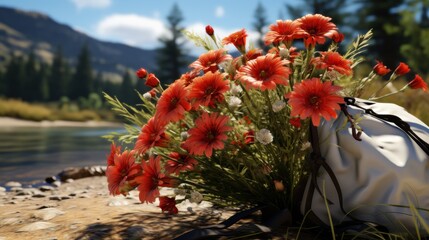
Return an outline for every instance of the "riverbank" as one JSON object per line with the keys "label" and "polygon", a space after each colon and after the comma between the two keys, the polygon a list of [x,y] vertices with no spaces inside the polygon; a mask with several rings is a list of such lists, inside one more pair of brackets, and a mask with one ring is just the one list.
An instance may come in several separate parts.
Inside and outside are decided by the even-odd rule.
{"label": "riverbank", "polygon": [[141,204],[138,198],[138,192],[133,190],[129,196],[109,196],[106,177],[100,176],[67,181],[57,187],[45,186],[37,188],[24,188],[16,187],[6,192],[4,188],[0,188],[0,240],[19,239],[160,239],[171,239],[199,226],[218,223],[233,215],[233,211],[214,209],[209,202],[203,202],[199,204],[184,202],[178,205],[179,211],[178,215],[169,215],[161,213],[158,203],[148,204]]}
{"label": "riverbank", "polygon": [[120,123],[101,121],[93,121],[95,120],[81,122],[73,121],[66,121],[60,120],[50,121],[46,120],[40,121],[35,121],[25,120],[8,117],[0,117],[0,128],[24,127],[119,127],[124,126]]}

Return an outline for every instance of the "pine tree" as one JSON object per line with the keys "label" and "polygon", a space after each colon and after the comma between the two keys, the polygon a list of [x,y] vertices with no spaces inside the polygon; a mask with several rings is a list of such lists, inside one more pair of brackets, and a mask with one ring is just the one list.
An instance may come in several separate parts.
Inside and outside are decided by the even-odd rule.
{"label": "pine tree", "polygon": [[5,92],[4,87],[5,89],[4,76],[3,70],[2,72],[0,68],[0,97],[3,96],[4,96]]}
{"label": "pine tree", "polygon": [[404,60],[400,53],[400,46],[408,41],[403,34],[405,30],[400,26],[401,16],[399,9],[404,6],[405,0],[391,0],[387,1],[371,0],[355,0],[359,5],[357,11],[358,21],[355,25],[355,28],[361,31],[361,33],[367,32],[371,28],[373,32],[372,42],[367,51],[375,56],[372,57],[381,61],[390,68],[395,68],[399,62]]}
{"label": "pine tree", "polygon": [[25,63],[22,57],[20,57],[12,56],[12,57],[9,63],[6,68],[7,68],[5,75],[5,93],[6,97],[13,98],[21,98],[22,90],[24,86],[25,80]]}
{"label": "pine tree", "polygon": [[87,45],[84,45],[81,50],[79,55],[77,64],[76,69],[71,82],[70,83],[70,98],[74,100],[80,98],[78,97],[83,97],[87,98],[93,89],[93,76],[91,62],[91,58],[89,50]]}
{"label": "pine tree", "polygon": [[34,90],[35,92],[35,100],[40,101],[48,101],[49,99],[49,70],[50,70],[47,64],[46,64],[42,62],[40,64],[34,80],[36,86]]}
{"label": "pine tree", "polygon": [[68,69],[69,67],[67,63],[64,58],[61,47],[58,47],[55,54],[51,69],[49,81],[49,94],[50,100],[55,101],[59,100],[62,96],[66,96],[68,92],[68,87],[69,83],[70,73]]}
{"label": "pine tree", "polygon": [[136,94],[134,90],[134,86],[133,85],[131,76],[129,72],[127,71],[126,71],[123,76],[123,79],[120,87],[119,98],[122,99],[120,100],[129,104],[134,104],[134,95]]}
{"label": "pine tree", "polygon": [[263,5],[259,1],[258,4],[255,10],[254,14],[255,20],[253,23],[253,27],[256,32],[258,32],[259,36],[259,37],[257,41],[257,47],[261,48],[262,49],[267,50],[267,48],[264,43],[263,38],[263,37],[265,33],[265,27],[267,27],[268,23],[266,14],[266,10]]}
{"label": "pine tree", "polygon": [[429,20],[427,14],[427,5],[429,5],[429,1],[415,0],[410,2],[409,2],[407,7],[401,14],[401,25],[404,30],[403,33],[409,40],[401,45],[400,50],[401,55],[406,59],[405,61],[413,70],[413,71],[423,75],[429,74],[429,70],[427,64],[429,61]]}
{"label": "pine tree", "polygon": [[[148,91],[149,91],[149,88],[144,84],[144,80],[140,79],[137,79],[134,89],[141,94],[143,94]],[[134,102],[137,103],[141,103],[141,99],[139,97],[137,93],[133,94],[135,95]]]}
{"label": "pine tree", "polygon": [[169,33],[170,33],[170,37],[164,36],[159,39],[162,45],[157,52],[157,62],[158,66],[156,72],[157,77],[161,80],[164,85],[170,83],[179,78],[182,72],[186,67],[189,63],[185,57],[183,46],[184,44],[184,40],[181,31],[184,29],[179,25],[183,20],[182,13],[177,4],[174,4],[172,9],[169,15],[167,16]]}
{"label": "pine tree", "polygon": [[27,60],[25,64],[25,75],[23,84],[22,89],[22,99],[28,101],[32,101],[36,100],[36,94],[35,89],[37,88],[37,84],[35,80],[37,74],[35,54],[32,51],[29,55]]}

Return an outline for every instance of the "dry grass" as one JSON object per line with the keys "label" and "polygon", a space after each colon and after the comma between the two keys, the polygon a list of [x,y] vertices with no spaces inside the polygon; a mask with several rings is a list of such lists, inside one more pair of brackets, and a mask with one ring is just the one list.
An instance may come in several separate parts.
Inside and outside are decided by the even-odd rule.
{"label": "dry grass", "polygon": [[93,120],[100,120],[101,118],[97,112],[90,110],[68,111],[64,110],[60,110],[54,107],[48,107],[44,105],[36,104],[31,104],[24,102],[20,100],[8,99],[0,99],[0,116],[7,117],[11,117],[15,118],[35,121],[52,120],[84,121]]}

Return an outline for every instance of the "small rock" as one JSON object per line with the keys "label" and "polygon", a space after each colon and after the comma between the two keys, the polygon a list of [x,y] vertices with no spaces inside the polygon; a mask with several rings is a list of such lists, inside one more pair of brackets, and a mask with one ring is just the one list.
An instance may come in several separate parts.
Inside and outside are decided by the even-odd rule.
{"label": "small rock", "polygon": [[45,192],[54,190],[54,187],[50,186],[41,186],[39,189],[40,191]]}
{"label": "small rock", "polygon": [[46,195],[42,193],[40,193],[32,195],[33,198],[42,198],[46,197]]}
{"label": "small rock", "polygon": [[0,186],[0,192],[5,192],[6,190],[6,188]]}
{"label": "small rock", "polygon": [[21,187],[11,187],[10,191],[13,192],[18,192],[23,190],[23,188]]}
{"label": "small rock", "polygon": [[57,180],[56,176],[50,176],[52,177],[47,177],[45,180],[45,182],[50,184],[56,181]]}
{"label": "small rock", "polygon": [[12,197],[12,200],[24,200],[29,198],[29,196],[27,195],[24,195],[20,196],[16,196]]}
{"label": "small rock", "polygon": [[59,225],[53,223],[47,222],[36,222],[29,224],[17,230],[17,232],[30,232],[39,230],[55,228],[55,227]]}
{"label": "small rock", "polygon": [[7,187],[22,187],[22,184],[18,182],[12,181],[8,182],[4,185]]}
{"label": "small rock", "polygon": [[56,203],[48,202],[47,204],[43,205],[38,208],[39,210],[41,209],[50,208],[54,208],[58,206],[58,204]]}
{"label": "small rock", "polygon": [[32,188],[26,188],[24,189],[23,189],[17,192],[17,195],[21,196],[24,195],[32,195],[36,194],[41,193],[38,189]]}
{"label": "small rock", "polygon": [[73,168],[73,167],[63,170],[59,175],[61,181],[65,181],[68,179],[78,179],[95,176],[104,176],[105,174],[106,166],[91,166],[93,167]]}
{"label": "small rock", "polygon": [[67,183],[71,183],[75,181],[73,179],[69,178],[68,180],[67,178],[65,182]]}
{"label": "small rock", "polygon": [[65,200],[70,199],[72,198],[69,196],[64,196],[66,195],[62,196],[61,195],[61,200]]}
{"label": "small rock", "polygon": [[13,225],[18,224],[22,221],[20,219],[16,218],[6,218],[1,220],[0,221],[0,227],[8,225]]}
{"label": "small rock", "polygon": [[54,187],[58,187],[61,186],[61,181],[55,181],[50,184],[54,186]]}
{"label": "small rock", "polygon": [[49,199],[50,200],[55,200],[60,201],[61,200],[61,196],[57,195],[52,195],[54,196],[50,196]]}
{"label": "small rock", "polygon": [[64,212],[59,210],[55,208],[43,208],[45,209],[38,210],[33,213],[33,217],[41,219],[46,221],[54,218],[60,215],[63,215],[64,213]]}
{"label": "small rock", "polygon": [[89,195],[85,194],[83,194],[78,197],[80,198],[89,198]]}
{"label": "small rock", "polygon": [[107,205],[110,206],[124,206],[129,205],[128,201],[124,200],[113,200],[109,201]]}

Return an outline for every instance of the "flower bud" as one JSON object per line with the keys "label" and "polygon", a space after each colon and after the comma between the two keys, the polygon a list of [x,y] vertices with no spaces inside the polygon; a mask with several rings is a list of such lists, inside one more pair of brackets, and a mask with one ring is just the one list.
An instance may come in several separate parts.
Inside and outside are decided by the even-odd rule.
{"label": "flower bud", "polygon": [[386,67],[382,62],[378,61],[377,60],[377,64],[376,64],[373,69],[375,73],[381,76],[383,76],[390,72],[391,70]]}
{"label": "flower bud", "polygon": [[145,68],[140,68],[140,69],[136,71],[136,74],[138,78],[142,79],[146,78],[147,74],[147,70],[143,69]]}
{"label": "flower bud", "polygon": [[154,88],[158,86],[160,82],[158,78],[152,73],[150,73],[147,77],[145,84],[147,86]]}
{"label": "flower bud", "polygon": [[399,76],[405,75],[406,74],[410,71],[410,69],[408,65],[402,62],[400,62],[400,63],[396,69],[395,70],[395,74]]}
{"label": "flower bud", "polygon": [[426,83],[422,78],[420,75],[416,74],[414,79],[408,84],[409,87],[413,89],[422,89],[423,91],[427,91],[428,89],[428,87]]}
{"label": "flower bud", "polygon": [[214,34],[214,29],[209,25],[208,24],[205,28],[206,33],[210,36],[213,36]]}

